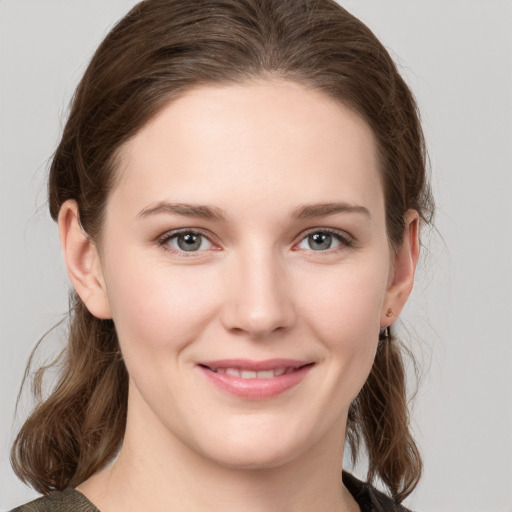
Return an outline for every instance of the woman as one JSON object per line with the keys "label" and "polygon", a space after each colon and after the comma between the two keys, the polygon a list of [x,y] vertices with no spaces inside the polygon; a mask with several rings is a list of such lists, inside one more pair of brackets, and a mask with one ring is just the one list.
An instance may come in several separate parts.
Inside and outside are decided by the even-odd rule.
{"label": "woman", "polygon": [[[432,206],[426,175],[423,139],[414,100],[385,49],[365,26],[331,0],[147,0],[137,5],[113,28],[94,56],[76,92],[70,115],[51,165],[49,185],[50,213],[58,223],[67,269],[74,288],[68,348],[62,374],[51,396],[36,408],[19,433],[12,451],[13,466],[20,478],[47,496],[16,510],[241,510],[312,510],[333,511],[406,510],[398,505],[415,488],[421,473],[421,459],[409,431],[402,352],[392,329],[411,291],[419,249],[419,223],[430,221]],[[363,442],[369,455],[368,482],[381,479],[390,497],[346,473],[341,476],[345,444],[355,459]]]}

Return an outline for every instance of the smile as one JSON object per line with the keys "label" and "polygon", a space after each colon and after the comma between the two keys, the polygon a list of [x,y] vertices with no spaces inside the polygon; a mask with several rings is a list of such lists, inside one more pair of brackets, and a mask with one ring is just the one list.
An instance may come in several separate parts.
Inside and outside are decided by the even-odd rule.
{"label": "smile", "polygon": [[314,365],[312,362],[280,359],[263,361],[231,360],[204,362],[199,363],[198,367],[207,378],[209,382],[222,391],[246,400],[260,400],[275,397],[295,387],[300,384]]}
{"label": "smile", "polygon": [[286,374],[291,373],[297,369],[294,367],[283,367],[272,370],[267,370],[257,371],[247,370],[235,368],[208,368],[212,371],[217,373],[229,375],[235,377],[239,377],[245,379],[270,379]]}

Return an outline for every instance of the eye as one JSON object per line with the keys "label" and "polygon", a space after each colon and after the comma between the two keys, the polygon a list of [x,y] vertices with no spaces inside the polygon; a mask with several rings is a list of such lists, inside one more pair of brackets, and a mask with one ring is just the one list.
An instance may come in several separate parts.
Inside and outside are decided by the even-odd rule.
{"label": "eye", "polygon": [[303,249],[317,251],[326,251],[338,248],[342,246],[350,246],[351,244],[349,239],[339,233],[326,230],[319,230],[308,233],[298,244],[298,249]]}
{"label": "eye", "polygon": [[176,252],[196,252],[208,250],[213,248],[213,244],[206,236],[201,233],[193,231],[182,231],[180,232],[168,235],[159,243],[168,249]]}

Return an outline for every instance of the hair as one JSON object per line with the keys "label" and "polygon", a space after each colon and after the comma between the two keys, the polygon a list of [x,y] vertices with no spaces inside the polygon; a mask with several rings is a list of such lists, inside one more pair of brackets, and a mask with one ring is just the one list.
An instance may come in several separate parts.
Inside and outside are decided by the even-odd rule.
{"label": "hair", "polygon": [[[81,225],[93,240],[100,240],[106,202],[116,180],[117,156],[121,147],[141,130],[171,99],[195,86],[214,84],[238,84],[261,78],[290,80],[320,91],[350,107],[366,121],[377,139],[386,204],[386,227],[391,248],[397,249],[402,243],[406,210],[417,210],[423,223],[431,223],[433,203],[428,182],[425,146],[416,102],[385,48],[365,25],[332,0],[144,0],[115,25],[95,53],[73,97],[69,117],[51,163],[48,186],[50,215],[56,220],[61,206],[68,198],[77,201]],[[45,400],[40,397],[40,372],[35,381],[40,401],[21,429],[12,448],[11,459],[14,470],[21,479],[43,493],[77,485],[107,464],[115,456],[124,436],[129,378],[120,353],[114,322],[93,317],[76,293],[71,291],[68,346],[60,362],[61,372],[56,386]],[[369,378],[351,406],[347,426],[347,440],[355,461],[363,443],[368,455],[368,480],[380,479],[399,503],[416,487],[422,471],[421,457],[410,432],[402,344],[391,334],[379,347]]]}

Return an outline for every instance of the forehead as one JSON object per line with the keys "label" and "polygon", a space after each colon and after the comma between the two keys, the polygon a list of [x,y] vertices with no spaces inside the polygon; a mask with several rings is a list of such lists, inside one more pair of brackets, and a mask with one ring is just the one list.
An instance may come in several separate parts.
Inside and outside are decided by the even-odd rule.
{"label": "forehead", "polygon": [[372,131],[360,117],[346,106],[317,91],[289,81],[275,80],[225,86],[205,86],[192,89],[170,102],[131,140],[121,150],[121,177],[111,197],[122,196],[123,202],[142,208],[151,201],[166,200],[202,203],[220,202],[219,206],[227,210],[240,196],[246,204],[271,198],[281,204],[297,202],[348,201],[369,204],[383,202],[376,146]]}

